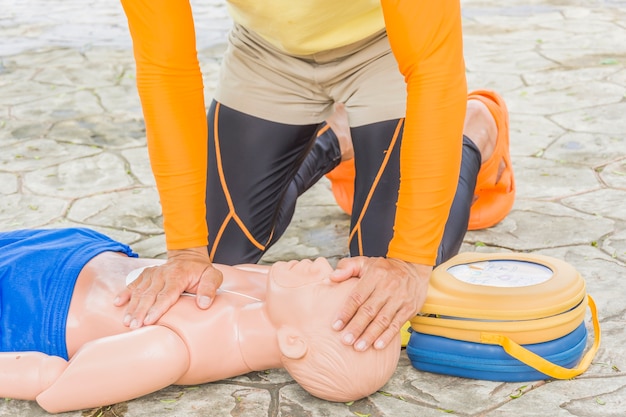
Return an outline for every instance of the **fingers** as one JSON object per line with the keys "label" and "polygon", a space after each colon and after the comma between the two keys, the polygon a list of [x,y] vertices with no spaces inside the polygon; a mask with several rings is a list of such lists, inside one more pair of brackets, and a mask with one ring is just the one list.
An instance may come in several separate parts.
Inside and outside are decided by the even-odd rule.
{"label": "fingers", "polygon": [[172,283],[167,283],[164,276],[165,271],[159,270],[159,266],[145,269],[138,278],[138,279],[129,285],[128,289],[130,296],[123,321],[124,325],[128,326],[135,329],[145,325],[153,324],[178,298],[183,291],[176,286],[172,286]]}
{"label": "fingers", "polygon": [[388,343],[386,333],[399,332],[401,319],[395,319],[399,311],[403,310],[403,304],[410,301],[399,294],[399,287],[396,281],[379,277],[365,278],[355,287],[355,292],[346,303],[345,312],[354,312],[342,333],[342,340],[345,344],[353,345],[356,351],[364,351],[376,342],[383,346]]}
{"label": "fingers", "polygon": [[330,274],[330,279],[335,282],[341,282],[353,277],[359,277],[362,269],[368,259],[367,257],[358,257],[344,258],[339,261],[334,271]]}
{"label": "fingers", "polygon": [[198,307],[205,309],[210,306],[223,279],[221,272],[213,268],[206,251],[206,247],[168,251],[168,259],[166,263],[143,270],[139,277],[116,297],[114,304],[118,306],[126,305],[126,313],[123,319],[123,324],[134,329],[142,326],[156,323],[169,308],[176,303],[180,296],[185,291],[198,294],[197,301]]}
{"label": "fingers", "polygon": [[120,307],[128,303],[131,297],[132,291],[127,287],[121,292],[117,295],[114,301],[114,305],[118,307]]}
{"label": "fingers", "polygon": [[372,346],[377,349],[382,349],[391,343],[394,337],[398,337],[402,325],[416,313],[424,302],[431,268],[420,269],[412,268],[410,264],[401,261],[379,258],[366,258],[361,264],[358,277],[361,279],[338,314],[337,319],[333,325],[334,330],[342,330],[341,339],[344,344],[353,346],[356,351],[365,351]]}
{"label": "fingers", "polygon": [[387,319],[393,314],[394,309],[390,306],[386,305],[387,308],[383,308],[376,317],[366,328],[362,335],[358,338],[354,344],[355,351],[363,351],[372,346],[376,349],[383,349],[391,343],[393,339],[399,337],[401,328],[404,323],[416,314],[405,308],[400,308],[395,314],[391,320]]}
{"label": "fingers", "polygon": [[[168,279],[164,276],[161,276],[157,279],[153,280],[153,285],[139,297],[138,312],[148,311],[143,320],[138,317],[138,321],[144,325],[150,325],[156,323],[161,316],[173,305],[177,302],[181,294],[185,291],[185,287],[182,285],[185,280],[173,279]],[[133,327],[131,322],[131,328]]]}
{"label": "fingers", "polygon": [[[346,329],[342,336],[344,343],[351,345],[354,341],[354,333],[358,328],[362,329],[355,335],[359,336],[367,323],[373,319],[376,310],[371,303],[365,304],[369,299],[375,289],[375,282],[372,278],[360,281],[351,293],[338,313],[333,325],[333,329],[338,331],[343,329],[349,323],[351,324],[350,329]],[[357,277],[361,278],[360,269],[345,269],[345,271],[355,271],[346,273],[351,277]],[[330,279],[334,281],[332,273]]]}
{"label": "fingers", "polygon": [[207,268],[201,277],[197,288],[196,297],[196,302],[199,308],[204,309],[208,309],[215,298],[217,290],[221,285],[223,280],[223,276],[222,272],[214,268]]}

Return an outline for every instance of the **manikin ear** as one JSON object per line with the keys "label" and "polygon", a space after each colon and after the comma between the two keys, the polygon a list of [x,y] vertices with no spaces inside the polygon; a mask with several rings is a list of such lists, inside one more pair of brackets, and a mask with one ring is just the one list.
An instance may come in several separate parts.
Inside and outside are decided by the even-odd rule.
{"label": "manikin ear", "polygon": [[308,349],[308,346],[300,331],[291,326],[281,326],[277,332],[277,338],[280,351],[286,357],[294,360],[301,359],[306,353]]}

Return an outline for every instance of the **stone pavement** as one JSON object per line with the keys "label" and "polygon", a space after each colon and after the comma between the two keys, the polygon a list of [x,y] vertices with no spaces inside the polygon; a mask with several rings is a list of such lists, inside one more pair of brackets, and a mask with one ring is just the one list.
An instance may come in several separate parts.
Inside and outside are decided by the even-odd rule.
{"label": "stone pavement", "polygon": [[[403,352],[396,374],[381,392],[351,404],[323,402],[308,396],[282,371],[261,372],[197,387],[170,387],[146,397],[102,409],[63,414],[69,416],[433,416],[448,413],[461,416],[626,416],[626,287],[621,281],[626,274],[626,19],[626,0],[507,0],[463,0],[469,88],[494,88],[504,95],[511,113],[512,151],[519,194],[511,215],[489,230],[468,233],[463,250],[497,252],[515,251],[547,254],[569,261],[586,279],[588,291],[597,301],[603,333],[602,347],[588,371],[574,380],[502,383],[455,378],[415,371]],[[141,112],[134,84],[134,69],[125,19],[118,2],[101,0],[0,0],[0,230],[42,227],[91,226],[133,246],[143,257],[163,256],[164,250],[159,203],[147,158]],[[346,254],[347,217],[334,205],[327,183],[323,181],[301,198],[294,222],[283,239],[262,261],[324,256],[336,259]],[[199,38],[199,53],[205,78],[207,98],[211,96],[229,22],[222,0],[193,0]],[[47,416],[34,402],[7,400],[0,405],[0,416]]]}

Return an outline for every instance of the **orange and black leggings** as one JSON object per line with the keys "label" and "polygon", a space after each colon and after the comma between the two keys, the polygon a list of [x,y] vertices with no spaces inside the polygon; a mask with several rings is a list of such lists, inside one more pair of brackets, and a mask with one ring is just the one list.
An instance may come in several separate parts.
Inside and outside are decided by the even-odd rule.
{"label": "orange and black leggings", "polygon": [[[327,124],[293,125],[272,122],[239,112],[213,101],[208,113],[209,133],[207,187],[206,198],[209,235],[209,252],[214,262],[229,264],[257,262],[268,248],[279,239],[292,219],[298,197],[339,164],[341,156],[337,138]],[[356,178],[350,237],[350,255],[385,256],[392,236],[399,182],[399,150],[402,134],[403,119],[370,124],[351,129],[355,153]],[[457,190],[439,249],[437,263],[443,262],[458,252],[466,232],[476,179],[481,162],[478,148],[464,136],[462,167]]]}

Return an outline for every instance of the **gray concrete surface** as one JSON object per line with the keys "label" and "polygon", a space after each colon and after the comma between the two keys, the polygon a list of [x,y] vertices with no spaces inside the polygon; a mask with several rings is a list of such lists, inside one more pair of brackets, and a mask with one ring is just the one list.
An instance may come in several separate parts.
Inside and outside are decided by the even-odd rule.
{"label": "gray concrete surface", "polygon": [[[503,94],[510,108],[512,150],[519,194],[511,215],[492,229],[468,233],[463,251],[520,251],[552,255],[573,264],[586,279],[589,292],[597,301],[603,333],[602,347],[588,371],[574,380],[501,383],[457,378],[415,371],[403,353],[397,372],[382,392],[351,404],[322,402],[307,395],[283,371],[272,370],[196,387],[170,387],[145,397],[114,406],[63,414],[71,416],[435,416],[446,414],[465,416],[626,416],[626,287],[623,282],[626,270],[626,0],[507,0],[463,0],[467,72],[470,88],[494,88]],[[125,19],[118,2],[99,0],[0,0],[0,230],[42,227],[91,226],[131,245],[143,256],[163,256],[164,248],[159,204],[147,158],[141,111],[134,84],[134,69]],[[327,183],[323,181],[302,197],[293,224],[282,241],[265,256],[264,261],[321,256],[337,259],[345,254],[348,220],[334,204]],[[207,97],[211,96],[229,22],[222,0],[193,0]],[[47,416],[34,402],[7,400],[0,404],[0,416]]]}

